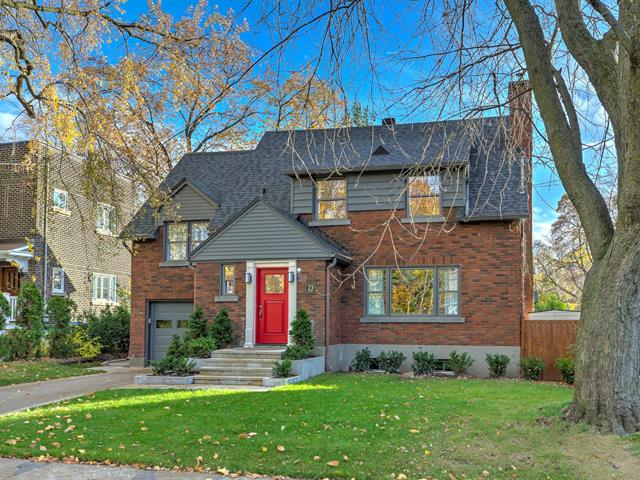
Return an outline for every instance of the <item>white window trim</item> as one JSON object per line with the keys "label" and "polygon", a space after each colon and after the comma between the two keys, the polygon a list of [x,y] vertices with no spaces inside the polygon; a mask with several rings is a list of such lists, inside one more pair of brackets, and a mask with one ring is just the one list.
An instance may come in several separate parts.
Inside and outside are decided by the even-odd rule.
{"label": "white window trim", "polygon": [[[107,228],[102,228],[98,223],[98,215],[100,212],[100,207],[106,207],[110,211],[115,211],[115,207],[109,204],[101,202],[99,202],[96,211],[96,232],[103,235],[111,236],[115,236],[117,232],[111,230]],[[108,224],[108,218],[107,221]],[[102,220],[104,219],[99,219]]]}
{"label": "white window trim", "polygon": [[[290,260],[287,262],[263,262],[247,261],[245,272],[250,273],[252,280],[250,284],[245,284],[246,291],[245,312],[245,340],[244,347],[248,348],[252,348],[256,346],[255,335],[256,331],[255,322],[256,295],[257,291],[256,286],[256,270],[262,268],[279,267],[288,268],[288,272],[294,272],[294,281],[288,284],[288,330],[295,318],[297,301],[297,260]],[[290,343],[289,333],[287,330],[287,344]]]}
{"label": "white window trim", "polygon": [[[65,273],[64,268],[54,267],[52,269],[52,278],[51,282],[52,288],[52,293],[57,294],[64,294],[65,292]],[[59,288],[55,288],[54,285],[54,279],[57,272],[59,272],[61,276],[61,287]]]}
{"label": "white window trim", "polygon": [[[117,304],[117,277],[116,275],[97,273],[93,273],[92,278],[92,304],[96,305],[100,305]],[[111,278],[113,281],[113,300],[109,299],[99,298],[96,297],[97,290],[96,281],[98,277],[105,278]]]}
{"label": "white window trim", "polygon": [[[69,213],[69,192],[65,190],[57,188],[54,188],[52,196],[52,208],[57,211],[63,213]],[[64,194],[65,201],[65,205],[66,206],[62,207],[55,205],[55,199],[56,193],[60,194]]]}

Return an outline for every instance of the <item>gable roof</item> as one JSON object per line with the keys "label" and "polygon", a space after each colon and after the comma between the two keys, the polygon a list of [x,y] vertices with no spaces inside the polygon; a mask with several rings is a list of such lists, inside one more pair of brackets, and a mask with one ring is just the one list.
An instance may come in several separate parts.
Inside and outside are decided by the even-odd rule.
{"label": "gable roof", "polygon": [[[349,172],[384,170],[402,170],[416,165],[427,166],[463,167],[468,169],[469,214],[466,220],[521,218],[528,214],[528,196],[522,188],[520,167],[507,148],[510,124],[508,116],[451,121],[327,129],[266,132],[254,150],[219,152],[204,152],[185,154],[167,177],[160,188],[175,188],[185,178],[215,200],[219,207],[211,221],[211,231],[223,225],[259,195],[270,205],[282,211],[290,211],[292,177],[338,170]],[[156,238],[157,227],[153,210],[147,201],[121,235],[125,238],[146,239]],[[372,155],[379,145],[390,153],[386,155]]]}
{"label": "gable roof", "polygon": [[[294,258],[301,259],[327,259],[336,257],[344,263],[349,263],[350,259],[349,253],[317,231],[305,225],[290,215],[271,205],[260,197],[257,197],[200,245],[190,255],[191,261],[222,261],[251,259],[256,260],[269,260]],[[247,239],[251,240],[248,245]]]}

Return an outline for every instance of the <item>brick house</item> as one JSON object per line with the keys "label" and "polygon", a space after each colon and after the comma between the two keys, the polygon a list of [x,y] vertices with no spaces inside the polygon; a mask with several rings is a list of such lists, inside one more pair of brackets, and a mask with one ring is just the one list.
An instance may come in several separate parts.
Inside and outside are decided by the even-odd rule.
{"label": "brick house", "polygon": [[[77,303],[79,311],[118,302],[118,289],[129,290],[131,253],[118,237],[119,226],[131,220],[133,192],[131,182],[124,177],[118,177],[119,192],[107,195],[103,198],[93,200],[83,187],[82,179],[83,159],[63,154],[54,149],[32,140],[0,144],[0,292],[8,297],[13,307],[22,281],[33,281],[39,286],[45,299],[57,295],[69,296]],[[119,203],[116,209],[115,194]]]}
{"label": "brick house", "polygon": [[143,364],[164,355],[171,334],[185,332],[186,320],[195,305],[203,307],[209,319],[226,307],[234,325],[237,346],[287,345],[288,327],[297,309],[306,308],[313,321],[318,347],[325,354],[328,370],[346,370],[356,351],[367,346],[373,355],[388,349],[402,350],[410,360],[412,351],[427,350],[444,360],[452,350],[467,351],[475,360],[471,373],[485,375],[485,353],[504,353],[513,359],[509,373],[515,373],[520,352],[521,323],[532,306],[531,266],[531,98],[525,81],[510,85],[510,115],[467,120],[397,125],[392,118],[370,127],[267,132],[253,150],[186,154],[162,184],[170,192],[171,200],[157,209],[145,204],[126,230],[126,237],[134,239],[132,265],[132,320],[130,357],[133,364]]}

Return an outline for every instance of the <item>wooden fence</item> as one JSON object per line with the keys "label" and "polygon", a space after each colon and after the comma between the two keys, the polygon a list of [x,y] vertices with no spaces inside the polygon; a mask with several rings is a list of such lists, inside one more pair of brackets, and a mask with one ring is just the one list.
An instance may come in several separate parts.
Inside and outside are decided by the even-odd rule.
{"label": "wooden fence", "polygon": [[[545,365],[543,380],[556,381],[562,381],[561,373],[555,367],[555,361],[558,357],[567,356],[575,343],[579,320],[568,318],[560,318],[551,316],[547,319],[534,318],[530,318],[523,322],[522,356],[538,356],[544,361]],[[575,315],[579,317],[579,312]]]}

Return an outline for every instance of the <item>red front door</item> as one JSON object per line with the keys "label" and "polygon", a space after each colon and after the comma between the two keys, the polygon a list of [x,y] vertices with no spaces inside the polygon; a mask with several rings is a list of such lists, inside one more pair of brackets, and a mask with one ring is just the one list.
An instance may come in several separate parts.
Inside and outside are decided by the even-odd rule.
{"label": "red front door", "polygon": [[256,321],[256,344],[287,344],[288,336],[288,268],[265,268],[257,270],[257,284]]}

